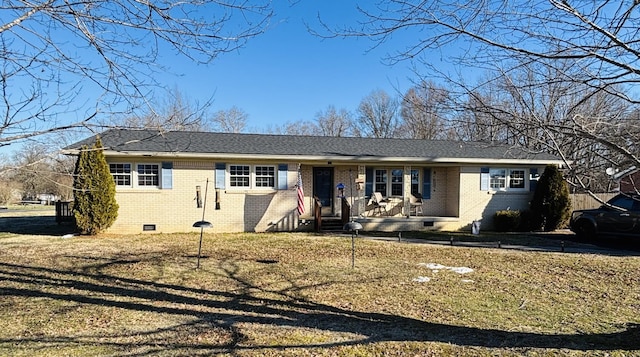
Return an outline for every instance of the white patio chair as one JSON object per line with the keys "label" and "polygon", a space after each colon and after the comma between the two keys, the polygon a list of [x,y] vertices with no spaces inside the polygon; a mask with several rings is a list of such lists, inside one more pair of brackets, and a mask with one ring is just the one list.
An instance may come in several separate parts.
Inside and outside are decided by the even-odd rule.
{"label": "white patio chair", "polygon": [[374,192],[372,198],[372,199],[374,206],[373,212],[375,215],[376,209],[381,215],[383,209],[386,215],[387,211],[386,207],[388,202],[384,200],[382,194],[379,192]]}
{"label": "white patio chair", "polygon": [[421,195],[417,194],[417,195],[412,194],[409,196],[410,210],[410,214],[411,216],[411,211],[414,211],[415,215],[421,215],[423,214],[422,207],[422,200]]}

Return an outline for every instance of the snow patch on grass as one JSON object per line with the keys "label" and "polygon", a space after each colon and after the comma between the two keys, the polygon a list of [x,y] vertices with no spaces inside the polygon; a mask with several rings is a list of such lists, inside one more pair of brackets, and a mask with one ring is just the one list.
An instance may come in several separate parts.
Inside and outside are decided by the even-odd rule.
{"label": "snow patch on grass", "polygon": [[[474,270],[468,267],[451,267],[435,263],[419,263],[418,265],[426,268],[431,270],[433,274],[437,274],[439,271],[444,270],[451,271],[460,274],[467,274],[473,272]],[[432,278],[421,276],[412,280],[415,282],[429,282]],[[473,280],[467,279],[463,279],[462,282],[469,283],[473,282]]]}

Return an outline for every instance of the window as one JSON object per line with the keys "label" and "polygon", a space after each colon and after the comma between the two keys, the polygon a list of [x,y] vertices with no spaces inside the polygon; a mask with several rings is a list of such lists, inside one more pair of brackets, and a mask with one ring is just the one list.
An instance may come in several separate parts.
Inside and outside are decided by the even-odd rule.
{"label": "window", "polygon": [[402,197],[404,193],[403,188],[404,184],[403,169],[375,169],[374,172],[374,192],[380,192],[384,196],[395,196]]}
{"label": "window", "polygon": [[504,169],[495,169],[491,168],[489,173],[490,175],[490,188],[498,190],[503,189],[506,187],[506,170]]}
{"label": "window", "polygon": [[412,194],[416,194],[420,192],[420,188],[419,173],[420,171],[416,169],[412,169],[411,172],[411,192]]}
{"label": "window", "polygon": [[510,170],[509,177],[509,188],[518,189],[524,189],[525,187],[525,171],[521,169],[512,169],[514,170]]}
{"label": "window", "polygon": [[[401,168],[390,168],[386,169],[378,168],[367,168],[365,182],[365,194],[370,197],[375,192],[380,192],[383,196],[401,198],[405,196],[405,190],[410,190],[411,193],[417,196],[420,195],[424,199],[431,199],[431,168],[427,167],[413,168],[409,171],[405,171]],[[404,187],[405,183],[409,184],[410,178],[410,187]],[[488,184],[488,174],[487,176],[487,186]]]}
{"label": "window", "polygon": [[275,188],[275,166],[255,166],[255,187],[262,187]]}
{"label": "window", "polygon": [[233,187],[246,187],[246,188],[250,187],[250,165],[229,165],[230,182],[230,186]]}
{"label": "window", "polygon": [[[275,165],[246,165],[232,164],[227,166],[229,175],[228,183],[231,188],[248,189],[276,189],[279,178],[286,184],[287,174],[286,175],[287,170],[286,166],[281,168],[283,172],[277,177],[279,171]],[[286,185],[281,186],[286,188]]]}
{"label": "window", "polygon": [[153,188],[170,189],[172,186],[172,162],[163,162],[162,164],[158,163],[109,163],[109,169],[117,188]]}
{"label": "window", "polygon": [[159,186],[159,164],[138,164],[137,166],[138,186]]}
{"label": "window", "polygon": [[116,186],[131,186],[131,164],[127,163],[110,163],[109,166],[110,172],[114,179]]}
{"label": "window", "polygon": [[529,188],[527,182],[526,178],[528,174],[526,169],[496,168],[482,167],[480,174],[480,186],[481,190],[506,191],[524,191]]}
{"label": "window", "polygon": [[387,195],[387,170],[375,170],[374,179],[374,192],[381,192],[383,195]]}
{"label": "window", "polygon": [[391,170],[391,195],[394,196],[402,196],[403,194],[403,170],[401,169],[395,169]]}

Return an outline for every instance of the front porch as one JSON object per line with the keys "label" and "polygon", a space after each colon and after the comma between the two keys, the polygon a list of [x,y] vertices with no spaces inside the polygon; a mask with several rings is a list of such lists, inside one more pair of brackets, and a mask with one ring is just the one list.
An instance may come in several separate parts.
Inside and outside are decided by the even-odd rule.
{"label": "front porch", "polygon": [[322,207],[319,200],[314,200],[313,221],[313,226],[316,232],[329,231],[341,231],[343,225],[352,220],[359,223],[363,226],[363,231],[377,231],[384,232],[434,230],[457,230],[460,225],[460,218],[452,216],[422,215],[402,215],[402,209],[394,214],[394,210],[399,208],[391,206],[389,211],[373,215],[372,209],[366,210],[362,214],[352,216],[351,211],[352,207],[344,196],[341,200],[341,216],[323,216],[322,211]]}
{"label": "front porch", "polygon": [[383,217],[378,216],[374,217],[360,217],[353,219],[363,225],[363,231],[375,231],[390,232],[430,230],[444,231],[453,230],[448,227],[455,227],[459,226],[460,219],[456,217],[428,216],[401,216]]}
{"label": "front porch", "polygon": [[[390,232],[423,231],[433,230],[436,231],[453,231],[458,229],[460,220],[458,217],[426,216],[410,216],[404,217],[400,216],[390,217],[354,217],[353,221],[360,223],[363,227],[363,231],[376,232]],[[313,229],[318,232],[339,232],[343,231],[343,226],[350,220],[337,217],[323,217],[319,220],[315,220],[303,230],[309,230]]]}

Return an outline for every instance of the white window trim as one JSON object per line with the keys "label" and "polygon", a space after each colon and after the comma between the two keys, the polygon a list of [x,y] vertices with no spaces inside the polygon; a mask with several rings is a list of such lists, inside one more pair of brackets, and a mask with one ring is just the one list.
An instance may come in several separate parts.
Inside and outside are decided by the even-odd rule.
{"label": "white window trim", "polygon": [[[131,172],[130,185],[116,185],[116,190],[121,189],[157,190],[161,188],[162,176],[162,164],[157,162],[134,162],[119,161],[115,162],[108,162],[108,164],[129,164],[131,168]],[[158,185],[148,186],[138,184],[138,165],[154,165],[158,167]]]}
{"label": "white window trim", "polygon": [[[507,183],[507,188],[510,190],[528,190],[528,184],[527,180],[528,174],[527,170],[523,168],[522,169],[518,168],[510,168],[509,170],[508,168]],[[511,187],[512,173],[514,171],[522,171],[523,175],[522,174],[523,187]]]}
{"label": "white window trim", "polygon": [[[252,176],[251,183],[255,189],[264,189],[273,190],[277,189],[278,185],[278,169],[277,165],[252,165],[251,176]],[[259,177],[262,178],[266,177],[267,178],[271,177],[273,180],[273,186],[257,186],[257,181]],[[264,175],[258,176],[256,172],[258,167],[267,168],[272,168],[272,176]]]}
{"label": "white window trim", "polygon": [[[134,166],[132,163],[128,162],[110,162],[107,164],[112,165],[129,165],[129,169],[130,171],[128,175],[129,175],[129,185],[118,185],[115,181],[114,173],[111,173],[111,167],[109,167],[110,173],[114,181],[116,189],[119,188],[129,188],[133,187],[134,182]],[[120,174],[116,173],[115,175],[127,175],[125,174]]]}
{"label": "white window trim", "polygon": [[[386,192],[382,192],[383,197],[403,197],[403,194],[397,195],[392,195],[392,188],[394,184],[396,185],[401,184],[401,192],[404,193],[405,186],[404,177],[406,173],[403,167],[373,167],[373,191],[375,192],[377,191],[376,187],[377,181],[376,182],[377,174],[376,176],[377,171],[386,171],[386,177],[387,181],[385,182],[386,186]],[[396,183],[392,182],[392,173],[394,170],[398,170],[402,171],[402,180],[400,183]],[[419,180],[421,180],[421,175],[422,174],[418,173]],[[418,186],[420,187],[422,181],[419,181]]]}
{"label": "white window trim", "polygon": [[412,190],[414,182],[413,181],[413,172],[416,171],[417,173],[417,192],[423,192],[422,188],[424,187],[423,178],[423,174],[424,168],[411,168],[410,173],[409,171],[410,181],[410,193],[414,194],[413,193]]}
{"label": "white window trim", "polygon": [[[151,162],[139,162],[135,164],[135,186],[140,189],[159,189],[161,185],[161,176],[162,172],[161,171],[162,167],[161,163]],[[153,165],[157,166],[157,185],[140,185],[139,182],[138,165]]]}
{"label": "white window trim", "polygon": [[[252,165],[246,164],[237,164],[233,163],[227,165],[226,170],[227,171],[226,186],[231,190],[246,190],[251,189],[252,185],[252,172],[253,170]],[[249,185],[247,186],[232,186],[231,184],[232,176],[235,177],[246,177],[243,175],[232,175],[231,170],[232,165],[233,166],[238,166],[245,167],[243,166],[249,167]]]}
{"label": "white window trim", "polygon": [[[255,191],[259,190],[264,191],[278,191],[278,164],[248,164],[230,163],[226,165],[225,183],[227,190],[234,191],[244,191],[251,190]],[[249,186],[244,186],[240,187],[231,185],[231,179],[232,175],[230,170],[231,166],[249,166]],[[256,181],[257,177],[256,172],[256,167],[269,167],[273,168],[274,176],[273,175],[274,184],[272,187],[256,186]]]}
{"label": "white window trim", "polygon": [[[489,184],[488,190],[491,192],[528,192],[530,185],[529,173],[529,169],[525,168],[509,167],[489,167]],[[497,188],[491,187],[491,170],[505,170],[505,188]],[[524,175],[524,187],[520,188],[510,188],[511,174],[512,171],[523,171]]]}
{"label": "white window trim", "polygon": [[[493,191],[504,191],[506,190],[508,185],[507,184],[509,181],[509,176],[508,174],[509,170],[505,168],[500,168],[493,167],[489,168],[489,189]],[[505,186],[499,187],[494,187],[493,184],[494,179],[493,177],[493,173],[497,171],[501,171],[504,173],[504,177],[501,179],[502,183]]]}
{"label": "white window trim", "polygon": [[[390,181],[389,169],[387,168],[374,168],[373,171],[373,192],[380,192],[377,188],[378,184],[384,184],[385,186],[385,192],[381,192],[384,197],[388,197],[388,196],[390,189],[390,184],[389,179]],[[386,174],[385,178],[387,179],[384,181],[377,181],[379,171],[384,171]]]}

